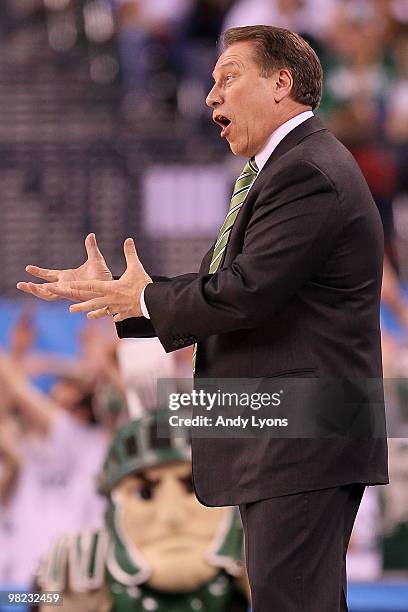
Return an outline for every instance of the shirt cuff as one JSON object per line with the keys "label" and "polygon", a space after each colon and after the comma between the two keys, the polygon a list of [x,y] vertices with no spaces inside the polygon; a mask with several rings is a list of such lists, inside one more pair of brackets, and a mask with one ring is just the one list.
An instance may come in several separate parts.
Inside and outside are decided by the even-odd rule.
{"label": "shirt cuff", "polygon": [[150,319],[149,313],[147,309],[144,297],[144,295],[147,284],[143,289],[140,296],[140,305],[142,313],[145,318]]}

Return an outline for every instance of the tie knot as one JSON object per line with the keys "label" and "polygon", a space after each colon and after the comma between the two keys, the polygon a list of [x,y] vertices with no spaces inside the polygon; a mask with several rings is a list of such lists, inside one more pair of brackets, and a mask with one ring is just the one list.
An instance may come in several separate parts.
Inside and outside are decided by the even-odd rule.
{"label": "tie knot", "polygon": [[255,157],[252,157],[252,158],[248,160],[243,169],[236,182],[241,181],[246,179],[247,182],[250,181],[252,182],[258,174],[259,170],[255,161]]}
{"label": "tie knot", "polygon": [[252,183],[255,179],[259,171],[254,156],[248,160],[236,181],[236,187],[244,185],[248,185]]}
{"label": "tie knot", "polygon": [[248,160],[247,165],[249,169],[252,173],[257,174],[259,171],[258,167],[255,160],[255,157],[252,157]]}

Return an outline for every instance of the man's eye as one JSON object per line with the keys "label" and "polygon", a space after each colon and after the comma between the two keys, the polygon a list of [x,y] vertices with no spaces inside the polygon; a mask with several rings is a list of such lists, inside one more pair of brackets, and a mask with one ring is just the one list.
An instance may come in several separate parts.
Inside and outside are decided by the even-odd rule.
{"label": "man's eye", "polygon": [[184,487],[187,493],[191,494],[194,493],[194,487],[193,483],[192,476],[190,473],[189,475],[185,477],[180,479],[180,481]]}
{"label": "man's eye", "polygon": [[227,76],[226,74],[226,79],[225,79],[227,82],[233,79],[234,77],[234,75],[232,74],[228,74]]}

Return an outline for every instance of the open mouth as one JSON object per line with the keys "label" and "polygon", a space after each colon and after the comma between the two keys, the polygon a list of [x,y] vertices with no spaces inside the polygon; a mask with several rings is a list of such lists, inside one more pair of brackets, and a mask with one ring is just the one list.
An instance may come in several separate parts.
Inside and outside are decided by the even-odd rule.
{"label": "open mouth", "polygon": [[222,129],[221,133],[221,137],[224,137],[228,129],[231,124],[231,120],[226,117],[226,116],[219,114],[218,114],[213,117],[214,122],[218,124]]}

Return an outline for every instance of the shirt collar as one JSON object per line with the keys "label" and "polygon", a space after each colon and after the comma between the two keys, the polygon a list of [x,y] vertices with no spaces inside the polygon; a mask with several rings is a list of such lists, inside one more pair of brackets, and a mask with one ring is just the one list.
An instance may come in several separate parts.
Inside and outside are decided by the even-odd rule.
{"label": "shirt collar", "polygon": [[254,157],[259,170],[261,171],[266,162],[279,143],[294,129],[299,125],[315,115],[312,111],[305,111],[287,121],[280,126],[272,133],[263,149]]}

